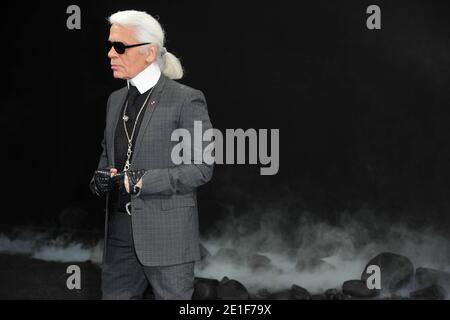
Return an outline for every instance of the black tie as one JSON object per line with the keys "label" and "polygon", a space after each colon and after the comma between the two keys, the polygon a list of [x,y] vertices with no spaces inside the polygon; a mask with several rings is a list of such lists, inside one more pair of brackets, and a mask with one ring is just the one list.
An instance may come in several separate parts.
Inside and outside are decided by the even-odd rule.
{"label": "black tie", "polygon": [[138,111],[139,113],[138,107],[136,104],[136,102],[137,98],[140,94],[138,90],[135,86],[130,86],[128,94],[128,112],[127,112],[131,120],[134,122],[137,116]]}

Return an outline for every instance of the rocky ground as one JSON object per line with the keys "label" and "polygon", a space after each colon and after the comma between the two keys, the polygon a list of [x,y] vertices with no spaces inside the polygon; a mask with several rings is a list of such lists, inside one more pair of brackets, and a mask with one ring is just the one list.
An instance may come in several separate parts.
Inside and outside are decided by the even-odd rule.
{"label": "rocky ground", "polygon": [[[416,269],[408,257],[389,252],[383,252],[368,261],[359,279],[350,279],[343,282],[340,288],[331,288],[319,294],[312,294],[297,284],[293,284],[290,288],[275,292],[271,292],[266,289],[261,289],[254,293],[249,293],[243,284],[235,280],[225,277],[221,280],[196,278],[194,299],[228,299],[232,300],[247,299],[294,300],[345,300],[368,299],[413,299],[442,300],[450,298],[448,291],[450,287],[450,273],[438,270],[420,267]],[[262,255],[252,255],[248,257],[240,257],[238,251],[231,249],[219,250],[213,257],[203,247],[203,259],[200,266],[206,267],[210,260],[216,260],[229,261],[234,260],[251,265],[253,270],[270,269],[276,268],[271,263],[270,259]],[[320,270],[332,269],[334,266],[318,258],[307,260],[300,260],[295,267],[300,271],[309,268]],[[368,283],[374,284],[372,275],[376,274],[372,271],[373,266],[379,267],[379,285],[380,289],[368,289]]]}
{"label": "rocky ground", "polygon": [[[383,290],[368,290],[366,285],[367,273],[362,271],[361,279],[351,279],[343,283],[342,288],[332,288],[320,294],[312,294],[300,286],[295,284],[290,288],[276,292],[270,292],[264,289],[260,290],[256,293],[249,293],[243,284],[235,280],[225,277],[221,280],[215,279],[196,278],[194,300],[232,299],[311,300],[378,299],[427,299],[440,300],[449,298],[447,290],[450,286],[450,273],[426,268],[415,268],[408,258],[392,253],[386,252],[378,255],[368,262],[366,268],[371,265],[378,265],[382,271],[381,283]],[[0,299],[100,299],[100,270],[99,266],[90,262],[52,262],[35,259],[22,255],[0,254]],[[68,290],[67,281],[71,274],[66,271],[70,265],[79,265],[81,272],[81,289]],[[266,258],[259,256],[249,260],[257,267],[271,263]],[[145,297],[152,299],[150,291]],[[208,264],[207,259],[203,263]]]}

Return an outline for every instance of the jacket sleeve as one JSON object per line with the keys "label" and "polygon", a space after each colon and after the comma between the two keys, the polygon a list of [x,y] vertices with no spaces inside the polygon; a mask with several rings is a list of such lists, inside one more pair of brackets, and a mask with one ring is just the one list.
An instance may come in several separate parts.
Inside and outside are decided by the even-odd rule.
{"label": "jacket sleeve", "polygon": [[100,156],[99,159],[97,169],[101,169],[107,167],[109,163],[107,155],[106,142],[106,128],[109,110],[110,104],[111,99],[114,93],[112,93],[109,97],[107,103],[106,113],[105,122],[105,127],[103,137],[101,144],[102,151]]}
{"label": "jacket sleeve", "polygon": [[106,149],[106,129],[105,129],[103,138],[101,144],[102,151],[100,156],[99,159],[97,169],[101,169],[107,167],[108,165],[108,159]]}
{"label": "jacket sleeve", "polygon": [[[101,145],[102,150],[100,155],[97,167],[97,171],[99,169],[106,168],[108,165],[108,160],[106,146],[106,125],[105,127],[102,140]],[[92,177],[89,184],[90,189],[92,193],[96,194],[94,186],[93,187],[94,181],[94,177]],[[106,120],[108,116],[108,112],[110,101],[112,94],[111,94],[109,98],[108,97],[106,116]]]}
{"label": "jacket sleeve", "polygon": [[[169,168],[148,170],[142,178],[143,183],[142,188],[136,196],[147,195],[165,195],[184,194],[192,192],[198,187],[206,183],[212,178],[213,170],[213,164],[208,164],[203,161],[200,163],[194,163],[194,152],[191,150],[191,164],[182,164]],[[193,90],[186,99],[181,108],[179,124],[180,128],[187,129],[192,137],[194,137],[194,121],[201,121],[203,132],[213,127],[212,126],[208,113],[206,101],[202,92],[197,90]],[[202,142],[203,150],[207,144],[212,142]]]}

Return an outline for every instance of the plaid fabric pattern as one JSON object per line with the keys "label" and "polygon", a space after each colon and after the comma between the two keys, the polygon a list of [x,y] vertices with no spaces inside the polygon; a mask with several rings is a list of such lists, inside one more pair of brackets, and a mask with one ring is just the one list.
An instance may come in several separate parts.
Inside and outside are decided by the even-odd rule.
{"label": "plaid fabric pattern", "polygon": [[[131,169],[144,169],[148,171],[143,178],[143,187],[139,194],[132,197],[131,202],[133,236],[137,257],[144,266],[169,266],[200,260],[199,243],[199,228],[196,189],[211,180],[214,167],[205,163],[197,164],[188,164],[174,165],[171,159],[172,148],[180,142],[170,140],[174,129],[183,128],[188,129],[194,139],[194,121],[201,121],[203,132],[212,127],[205,98],[202,92],[181,84],[162,75],[148,104],[138,134]],[[99,167],[114,167],[114,134],[120,114],[120,110],[126,96],[127,87],[111,93],[108,102],[104,138],[102,142],[102,153],[99,160]],[[204,147],[211,142],[203,143]]]}

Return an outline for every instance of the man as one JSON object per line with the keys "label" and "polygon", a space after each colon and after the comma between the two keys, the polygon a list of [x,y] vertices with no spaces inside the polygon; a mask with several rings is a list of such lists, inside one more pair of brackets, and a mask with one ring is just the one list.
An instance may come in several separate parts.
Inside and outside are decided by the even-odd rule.
{"label": "man", "polygon": [[103,299],[141,299],[149,283],[156,299],[191,299],[193,293],[194,273],[194,262],[200,259],[196,188],[208,182],[212,178],[213,167],[204,163],[174,165],[171,157],[172,149],[179,142],[171,140],[172,132],[180,127],[186,129],[194,136],[194,121],[201,121],[203,130],[212,128],[203,94],[199,91],[173,81],[182,77],[183,73],[179,60],[164,48],[164,33],[159,23],[150,15],[144,12],[129,10],[116,13],[109,17],[110,27],[108,58],[115,78],[127,80],[127,86],[111,94],[107,104],[106,125],[99,164],[90,185],[93,192],[99,195],[107,194],[105,250],[102,272],[102,289]]}

